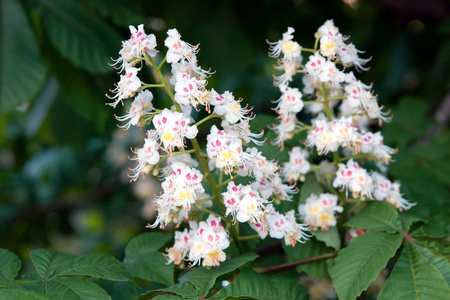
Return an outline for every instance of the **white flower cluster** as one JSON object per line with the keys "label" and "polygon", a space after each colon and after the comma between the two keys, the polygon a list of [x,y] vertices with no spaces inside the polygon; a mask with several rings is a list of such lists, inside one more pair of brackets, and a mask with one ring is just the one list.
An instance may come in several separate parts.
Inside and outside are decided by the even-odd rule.
{"label": "white flower cluster", "polygon": [[[282,181],[283,177],[277,162],[266,158],[260,150],[250,145],[262,146],[263,131],[252,134],[250,123],[254,117],[250,108],[241,105],[243,99],[236,99],[231,91],[220,93],[213,89],[207,89],[208,79],[213,73],[200,67],[197,62],[199,46],[186,43],[176,29],[169,29],[164,44],[168,49],[165,58],[157,58],[155,35],[146,35],[142,24],[136,28],[130,25],[131,37],[125,42],[114,65],[123,73],[113,93],[111,106],[116,107],[119,102],[135,97],[125,115],[115,117],[120,122],[125,122],[120,127],[127,130],[134,126],[141,128],[148,125],[154,127],[148,131],[143,147],[131,150],[135,154],[131,159],[137,161],[137,166],[132,169],[131,179],[135,180],[151,172],[155,176],[160,174],[162,193],[152,199],[157,212],[156,221],[147,227],[165,227],[172,223],[179,227],[182,221],[193,219],[200,220],[203,212],[212,213],[208,208],[212,199],[217,201],[231,234],[235,235],[232,224],[247,223],[256,228],[261,225],[264,231],[258,233],[263,237],[268,235],[280,239],[284,237],[286,244],[294,246],[297,241],[304,242],[307,238],[308,225],[297,224],[293,210],[285,215],[278,214],[272,204],[285,200],[291,201],[293,196],[298,190]],[[216,266],[226,258],[224,251],[229,245],[228,234],[220,222],[219,214],[213,212],[206,221],[190,222],[190,229],[175,233],[175,244],[167,252],[168,261],[179,265],[185,260],[191,261],[193,265]],[[282,119],[287,120],[303,109],[302,93],[298,89],[285,86],[281,87],[283,94],[277,102],[277,109]],[[291,37],[289,33],[285,38],[287,43],[279,51],[286,55],[285,62],[300,62],[300,49],[297,43],[288,41]],[[220,118],[221,122],[211,126],[206,137],[206,155],[202,150],[197,140],[198,126],[211,118]],[[174,105],[170,108],[155,108],[153,101],[153,95],[149,88],[163,88]],[[145,84],[138,76],[138,72],[145,66],[153,67],[157,84]],[[198,113],[203,109],[209,115],[196,123],[191,115],[193,107]],[[248,185],[236,184],[234,177],[252,177]],[[169,63],[170,79],[166,80],[161,67]],[[206,195],[203,181],[208,182],[214,195]],[[186,139],[192,140],[192,148],[186,145]],[[307,172],[306,164],[301,169],[302,175]],[[212,174],[216,169],[220,183]],[[226,185],[222,179],[224,175],[229,177]],[[189,155],[195,152],[198,162]],[[165,160],[167,166],[158,168]],[[203,171],[197,170],[200,161]],[[299,158],[292,158],[298,163]]]}
{"label": "white flower cluster", "polygon": [[[383,107],[378,105],[377,97],[372,91],[372,85],[367,85],[358,80],[348,68],[353,67],[358,71],[366,71],[370,69],[363,66],[372,58],[364,59],[358,57],[361,52],[343,36],[332,20],[328,20],[315,32],[316,44],[314,49],[304,48],[293,40],[294,29],[289,27],[281,40],[273,43],[269,42],[269,56],[278,58],[278,64],[275,68],[284,70],[284,74],[275,78],[274,85],[280,89],[281,97],[275,101],[274,110],[278,113],[279,124],[271,128],[277,135],[273,142],[282,146],[285,141],[293,138],[294,134],[308,130],[305,145],[316,149],[319,155],[327,155],[333,151],[334,163],[312,166],[308,161],[309,153],[299,147],[294,147],[289,153],[289,162],[284,163],[282,171],[284,180],[294,183],[299,180],[303,181],[306,175],[311,169],[318,170],[318,175],[325,173],[332,175],[317,177],[330,187],[345,190],[345,198],[350,195],[354,198],[383,200],[391,203],[400,210],[408,209],[414,205],[402,198],[398,183],[392,183],[383,176],[375,172],[369,173],[357,163],[356,159],[370,160],[387,165],[391,162],[392,156],[396,151],[383,143],[383,137],[380,132],[369,132],[369,125],[374,120],[378,120],[378,125],[390,120],[388,113],[382,111]],[[341,212],[342,208],[324,213],[317,199],[309,198],[307,203],[303,205],[300,213],[303,219],[314,227],[326,228],[337,224],[333,212]],[[303,109],[314,116],[310,127],[297,120],[297,114]],[[303,90],[288,86],[293,80],[293,76],[298,73],[303,74]],[[324,168],[331,164],[340,168],[330,173]],[[311,52],[305,63],[301,55],[306,52]],[[345,155],[351,155],[355,159],[341,158],[341,152]],[[385,171],[386,167],[380,164],[380,169]],[[341,163],[348,159],[347,164]]]}
{"label": "white flower cluster", "polygon": [[219,266],[226,258],[226,254],[222,251],[227,248],[230,244],[227,233],[224,227],[222,226],[220,218],[209,215],[206,221],[202,221],[199,223],[189,221],[190,229],[186,229],[182,232],[179,231],[175,232],[175,242],[173,246],[167,250],[168,264],[173,262],[175,264],[180,265],[185,260],[191,261],[193,266],[198,264],[202,261],[202,266]]}
{"label": "white flower cluster", "polygon": [[323,193],[318,196],[314,194],[307,198],[305,204],[301,204],[298,209],[301,217],[308,223],[315,229],[319,227],[323,230],[328,230],[328,227],[332,227],[336,225],[336,218],[334,214],[336,212],[340,213],[343,211],[343,207],[337,205],[338,200],[337,196],[329,193]]}

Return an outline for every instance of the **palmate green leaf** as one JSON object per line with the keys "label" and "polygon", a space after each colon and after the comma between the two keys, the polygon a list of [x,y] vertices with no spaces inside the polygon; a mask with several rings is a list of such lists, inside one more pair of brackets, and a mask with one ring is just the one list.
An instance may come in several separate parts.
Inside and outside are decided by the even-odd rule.
{"label": "palmate green leaf", "polygon": [[121,41],[120,35],[112,28],[97,16],[85,7],[81,2],[73,0],[35,0],[43,9],[42,22],[48,36],[54,47],[59,51],[62,56],[70,61],[75,65],[85,70],[95,73],[106,73],[115,70],[107,64],[111,62],[110,57],[117,56],[120,49]]}
{"label": "palmate green leaf", "polygon": [[126,247],[125,252],[124,264],[129,273],[133,276],[147,280],[154,281],[165,284],[169,286],[174,284],[173,274],[174,272],[174,268],[173,264],[166,265],[166,260],[159,249],[165,245],[169,240],[173,238],[173,235],[165,233],[155,232],[150,233],[144,233],[132,239]]}
{"label": "palmate green leaf", "polygon": [[21,267],[21,261],[17,255],[5,249],[1,248],[0,249],[0,280],[4,279],[9,280],[14,280],[14,279],[17,275]]}
{"label": "palmate green leaf", "polygon": [[111,296],[112,300],[132,299],[136,299],[137,295],[136,283],[132,281],[112,281],[101,279],[94,282],[107,292]]}
{"label": "palmate green leaf", "polygon": [[149,291],[141,295],[136,299],[143,300],[148,299],[152,296],[159,294],[167,296],[172,295],[180,296],[184,299],[199,299],[201,296],[201,291],[195,288],[192,284],[187,282],[182,282],[184,283],[179,283],[166,288]]}
{"label": "palmate green leaf", "polygon": [[320,230],[313,231],[315,236],[317,240],[324,242],[327,246],[334,248],[336,251],[340,250],[340,238],[337,226],[332,226],[334,227],[329,227],[328,230],[324,231]]}
{"label": "palmate green leaf", "polygon": [[23,300],[60,300],[61,298],[52,297],[45,295],[40,292],[36,291],[17,289],[0,289],[0,299],[10,300],[14,300],[18,299]]}
{"label": "palmate green leaf", "polygon": [[47,282],[45,289],[46,294],[55,298],[60,299],[83,300],[110,300],[111,298],[104,290],[95,284],[87,281],[75,278],[56,278]]}
{"label": "palmate green leaf", "polygon": [[45,280],[49,280],[51,278],[55,276],[55,271],[67,262],[75,258],[75,256],[70,254],[66,254],[52,250],[44,249],[37,249],[30,252],[30,257],[41,279]]}
{"label": "palmate green leaf", "polygon": [[119,261],[111,255],[97,253],[99,254],[90,254],[74,258],[67,262],[60,268],[56,272],[56,276],[60,277],[61,276],[77,275],[90,276],[115,281],[124,281],[131,280],[130,276],[121,262]]}
{"label": "palmate green leaf", "polygon": [[335,263],[330,272],[336,292],[340,300],[354,299],[360,295],[368,286],[371,281],[376,279],[381,269],[385,267],[390,258],[394,256],[402,241],[402,235],[398,234],[392,234],[381,232],[369,232],[352,239],[347,247],[341,250],[340,254],[335,259]]}
{"label": "palmate green leaf", "polygon": [[397,211],[394,206],[388,203],[384,202],[371,202],[373,203],[368,203],[366,207],[359,212],[351,219],[344,226],[352,227],[356,227],[364,229],[383,231],[390,233],[401,232],[401,225],[399,221],[399,216]]}
{"label": "palmate green leaf", "polygon": [[[287,246],[283,245],[284,250],[287,254],[289,262],[291,262],[326,254],[333,253],[334,251],[332,248],[328,247],[323,243],[318,241],[314,238],[312,238],[305,243],[297,243],[295,247]],[[310,278],[317,278],[322,279],[329,278],[328,267],[325,259],[322,259],[299,265],[296,268],[299,273],[303,271],[307,273]]]}
{"label": "palmate green leaf", "polygon": [[425,258],[436,267],[443,276],[449,286],[450,284],[450,263],[448,259],[443,256],[439,254],[434,253],[431,249],[422,246],[418,244],[414,244],[414,245]]}
{"label": "palmate green leaf", "polygon": [[308,295],[304,287],[297,282],[297,280],[285,277],[269,276],[265,276],[257,273],[249,269],[243,269],[239,276],[227,286],[223,288],[217,293],[212,296],[211,299],[235,299],[239,298],[248,299],[274,300],[287,299],[308,299]]}
{"label": "palmate green leaf", "polygon": [[222,275],[232,272],[240,267],[244,265],[248,262],[255,260],[259,256],[255,253],[246,253],[244,255],[227,260],[220,265],[219,267],[215,268],[207,269],[203,267],[194,270],[190,272],[186,273],[179,278],[179,282],[188,281],[192,283],[195,287],[195,288],[201,292],[201,295],[206,296],[214,284],[217,278]]}
{"label": "palmate green leaf", "polygon": [[431,299],[435,300],[443,299],[447,299],[450,294],[450,288],[443,275],[418,249],[418,247],[407,241],[399,259],[378,298],[379,300],[402,299]]}
{"label": "palmate green leaf", "polygon": [[15,0],[4,0],[0,2],[0,113],[13,110],[16,107],[31,100],[36,94],[43,84],[46,77],[46,68],[41,59],[38,46],[36,40],[25,13],[19,1]]}

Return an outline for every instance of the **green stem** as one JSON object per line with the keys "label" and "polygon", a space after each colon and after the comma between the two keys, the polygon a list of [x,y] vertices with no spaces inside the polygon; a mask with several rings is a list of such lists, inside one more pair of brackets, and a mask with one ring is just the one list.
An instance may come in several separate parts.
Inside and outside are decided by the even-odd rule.
{"label": "green stem", "polygon": [[207,213],[212,214],[217,217],[221,218],[223,221],[227,222],[227,219],[221,215],[213,211],[202,207],[201,209],[200,207],[200,210]]}
{"label": "green stem", "polygon": [[312,101],[303,101],[303,102],[305,105],[310,104],[320,103],[324,103],[324,101],[320,100],[314,100]]}
{"label": "green stem", "polygon": [[230,182],[234,180],[239,177],[241,176],[237,174],[236,173],[233,177],[226,180],[222,182],[218,185],[218,187],[222,187],[226,185]]}
{"label": "green stem", "polygon": [[243,241],[241,240],[247,240],[259,238],[259,236],[257,233],[256,235],[245,236],[241,236],[240,235],[239,240]]}
{"label": "green stem", "polygon": [[301,51],[304,52],[308,52],[315,53],[316,50],[315,49],[307,48],[302,48]]}
{"label": "green stem", "polygon": [[213,113],[209,115],[208,116],[201,120],[196,123],[195,122],[195,126],[197,126],[197,127],[206,121],[213,118],[220,117],[222,116],[215,114],[217,113]]}

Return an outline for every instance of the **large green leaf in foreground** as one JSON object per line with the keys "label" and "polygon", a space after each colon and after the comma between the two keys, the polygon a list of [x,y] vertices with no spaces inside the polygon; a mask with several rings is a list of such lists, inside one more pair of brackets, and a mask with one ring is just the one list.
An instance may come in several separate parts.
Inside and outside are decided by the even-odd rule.
{"label": "large green leaf in foreground", "polygon": [[13,280],[17,275],[21,267],[21,261],[17,255],[5,249],[0,248],[0,279]]}
{"label": "large green leaf in foreground", "polygon": [[429,258],[423,255],[416,245],[407,241],[399,259],[386,283],[384,288],[379,295],[378,299],[382,300],[395,299],[403,300],[418,299],[431,299],[436,300],[443,299],[448,299],[450,294],[450,288],[439,269],[430,261],[436,262],[440,266],[447,268],[448,264],[438,258],[434,258],[428,251],[424,254],[431,256]]}
{"label": "large green leaf in foreground", "polygon": [[342,250],[335,260],[335,264],[331,270],[331,275],[336,292],[341,300],[351,299],[352,300],[359,296],[368,286],[371,281],[376,279],[381,269],[385,267],[389,259],[395,255],[396,251],[400,246],[402,241],[402,235],[396,234],[392,234],[381,232],[369,232],[357,237],[353,238],[347,247]]}
{"label": "large green leaf in foreground", "polygon": [[31,100],[43,84],[46,77],[46,68],[41,59],[39,49],[25,13],[18,0],[2,0],[0,3],[0,112],[11,111],[16,107]]}

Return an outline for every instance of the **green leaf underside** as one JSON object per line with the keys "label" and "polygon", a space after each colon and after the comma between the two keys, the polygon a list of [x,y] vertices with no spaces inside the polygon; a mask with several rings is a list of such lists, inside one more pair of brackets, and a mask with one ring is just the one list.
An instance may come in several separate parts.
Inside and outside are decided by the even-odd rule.
{"label": "green leaf underside", "polygon": [[57,276],[79,275],[90,276],[115,281],[125,281],[130,280],[130,277],[122,263],[120,262],[111,255],[107,254],[90,254],[80,257],[74,258],[64,264],[61,268],[56,271]]}
{"label": "green leaf underside", "polygon": [[317,240],[324,242],[327,246],[334,248],[336,251],[340,250],[340,238],[337,226],[332,226],[334,227],[329,227],[327,231],[323,231],[319,230],[314,231],[314,234]]}
{"label": "green leaf underside", "polygon": [[208,292],[214,284],[217,278],[222,275],[232,272],[240,267],[244,265],[248,262],[255,260],[259,256],[255,253],[247,253],[243,255],[229,260],[224,261],[218,268],[207,269],[203,267],[196,269],[181,276],[179,279],[181,282],[186,280],[190,282],[194,285],[197,290],[201,291],[202,295],[206,296]]}
{"label": "green leaf underside", "polygon": [[398,213],[394,206],[388,203],[384,202],[373,202],[367,204],[367,206],[363,209],[345,224],[346,226],[351,227],[356,227],[364,229],[375,230],[383,231],[391,233],[400,232],[398,217]]}
{"label": "green leaf underside", "polygon": [[165,256],[158,250],[165,245],[169,240],[173,238],[173,235],[165,233],[155,232],[150,233],[144,233],[132,239],[126,247],[125,252],[124,264],[129,273],[133,276],[146,280],[162,283],[169,286],[174,284],[173,274],[174,272],[174,267],[172,263],[167,266]]}
{"label": "green leaf underside", "polygon": [[104,290],[95,284],[87,281],[75,278],[56,278],[47,282],[46,287],[46,294],[54,297],[60,299],[83,300],[107,300],[112,298]]}
{"label": "green leaf underside", "polygon": [[61,253],[56,251],[45,249],[37,249],[30,252],[30,257],[41,279],[47,280],[53,277],[56,270],[58,269],[67,262],[71,260],[76,258],[74,255]]}
{"label": "green leaf underside", "polygon": [[[304,259],[324,254],[333,252],[333,249],[328,247],[323,243],[318,241],[314,238],[313,238],[303,244],[298,244],[294,247],[282,245],[287,255],[290,262]],[[303,271],[307,273],[310,278],[318,278],[322,279],[329,278],[328,267],[325,259],[315,261],[299,265],[296,268],[299,273]]]}
{"label": "green leaf underside", "polygon": [[57,298],[48,296],[36,291],[25,290],[19,289],[0,289],[0,299],[10,300],[14,300],[18,299],[23,300],[58,300],[62,298]]}
{"label": "green leaf underside", "polygon": [[42,21],[50,40],[55,48],[59,51],[61,55],[77,66],[93,73],[106,73],[115,70],[107,64],[111,63],[110,57],[118,55],[121,39],[120,35],[101,19],[89,10],[82,3],[72,0],[36,0],[43,7],[45,11],[42,17]]}
{"label": "green leaf underside", "polygon": [[443,274],[423,255],[416,245],[407,242],[397,263],[394,268],[383,289],[380,293],[378,299],[382,300],[395,299],[448,299],[450,292],[450,288],[444,278]]}
{"label": "green leaf underside", "polygon": [[354,299],[360,295],[368,286],[371,281],[376,279],[381,269],[385,267],[390,258],[393,257],[396,251],[400,247],[402,240],[402,236],[390,234],[382,232],[369,232],[352,239],[347,247],[341,250],[340,254],[336,257],[334,265],[330,272],[332,277],[335,289],[340,299]]}
{"label": "green leaf underside", "polygon": [[17,275],[21,267],[21,261],[17,255],[5,249],[0,248],[0,279],[13,280]]}
{"label": "green leaf underside", "polygon": [[191,283],[183,282],[184,283],[179,283],[163,289],[154,290],[143,294],[138,297],[138,300],[143,300],[147,299],[151,296],[153,296],[159,294],[162,296],[167,295],[165,296],[176,294],[177,296],[181,296],[185,298],[192,299],[199,299],[201,296],[201,291],[197,290]]}
{"label": "green leaf underside", "polygon": [[11,111],[16,107],[31,100],[38,91],[44,82],[46,77],[46,68],[41,59],[39,49],[25,13],[18,0],[4,0],[0,2],[0,112]]}
{"label": "green leaf underside", "polygon": [[273,300],[288,299],[308,299],[308,295],[304,287],[297,282],[297,280],[289,278],[273,276],[265,276],[257,273],[249,269],[243,269],[237,278],[227,286],[223,288],[217,293],[210,298],[213,299],[234,299],[238,298],[249,299]]}

